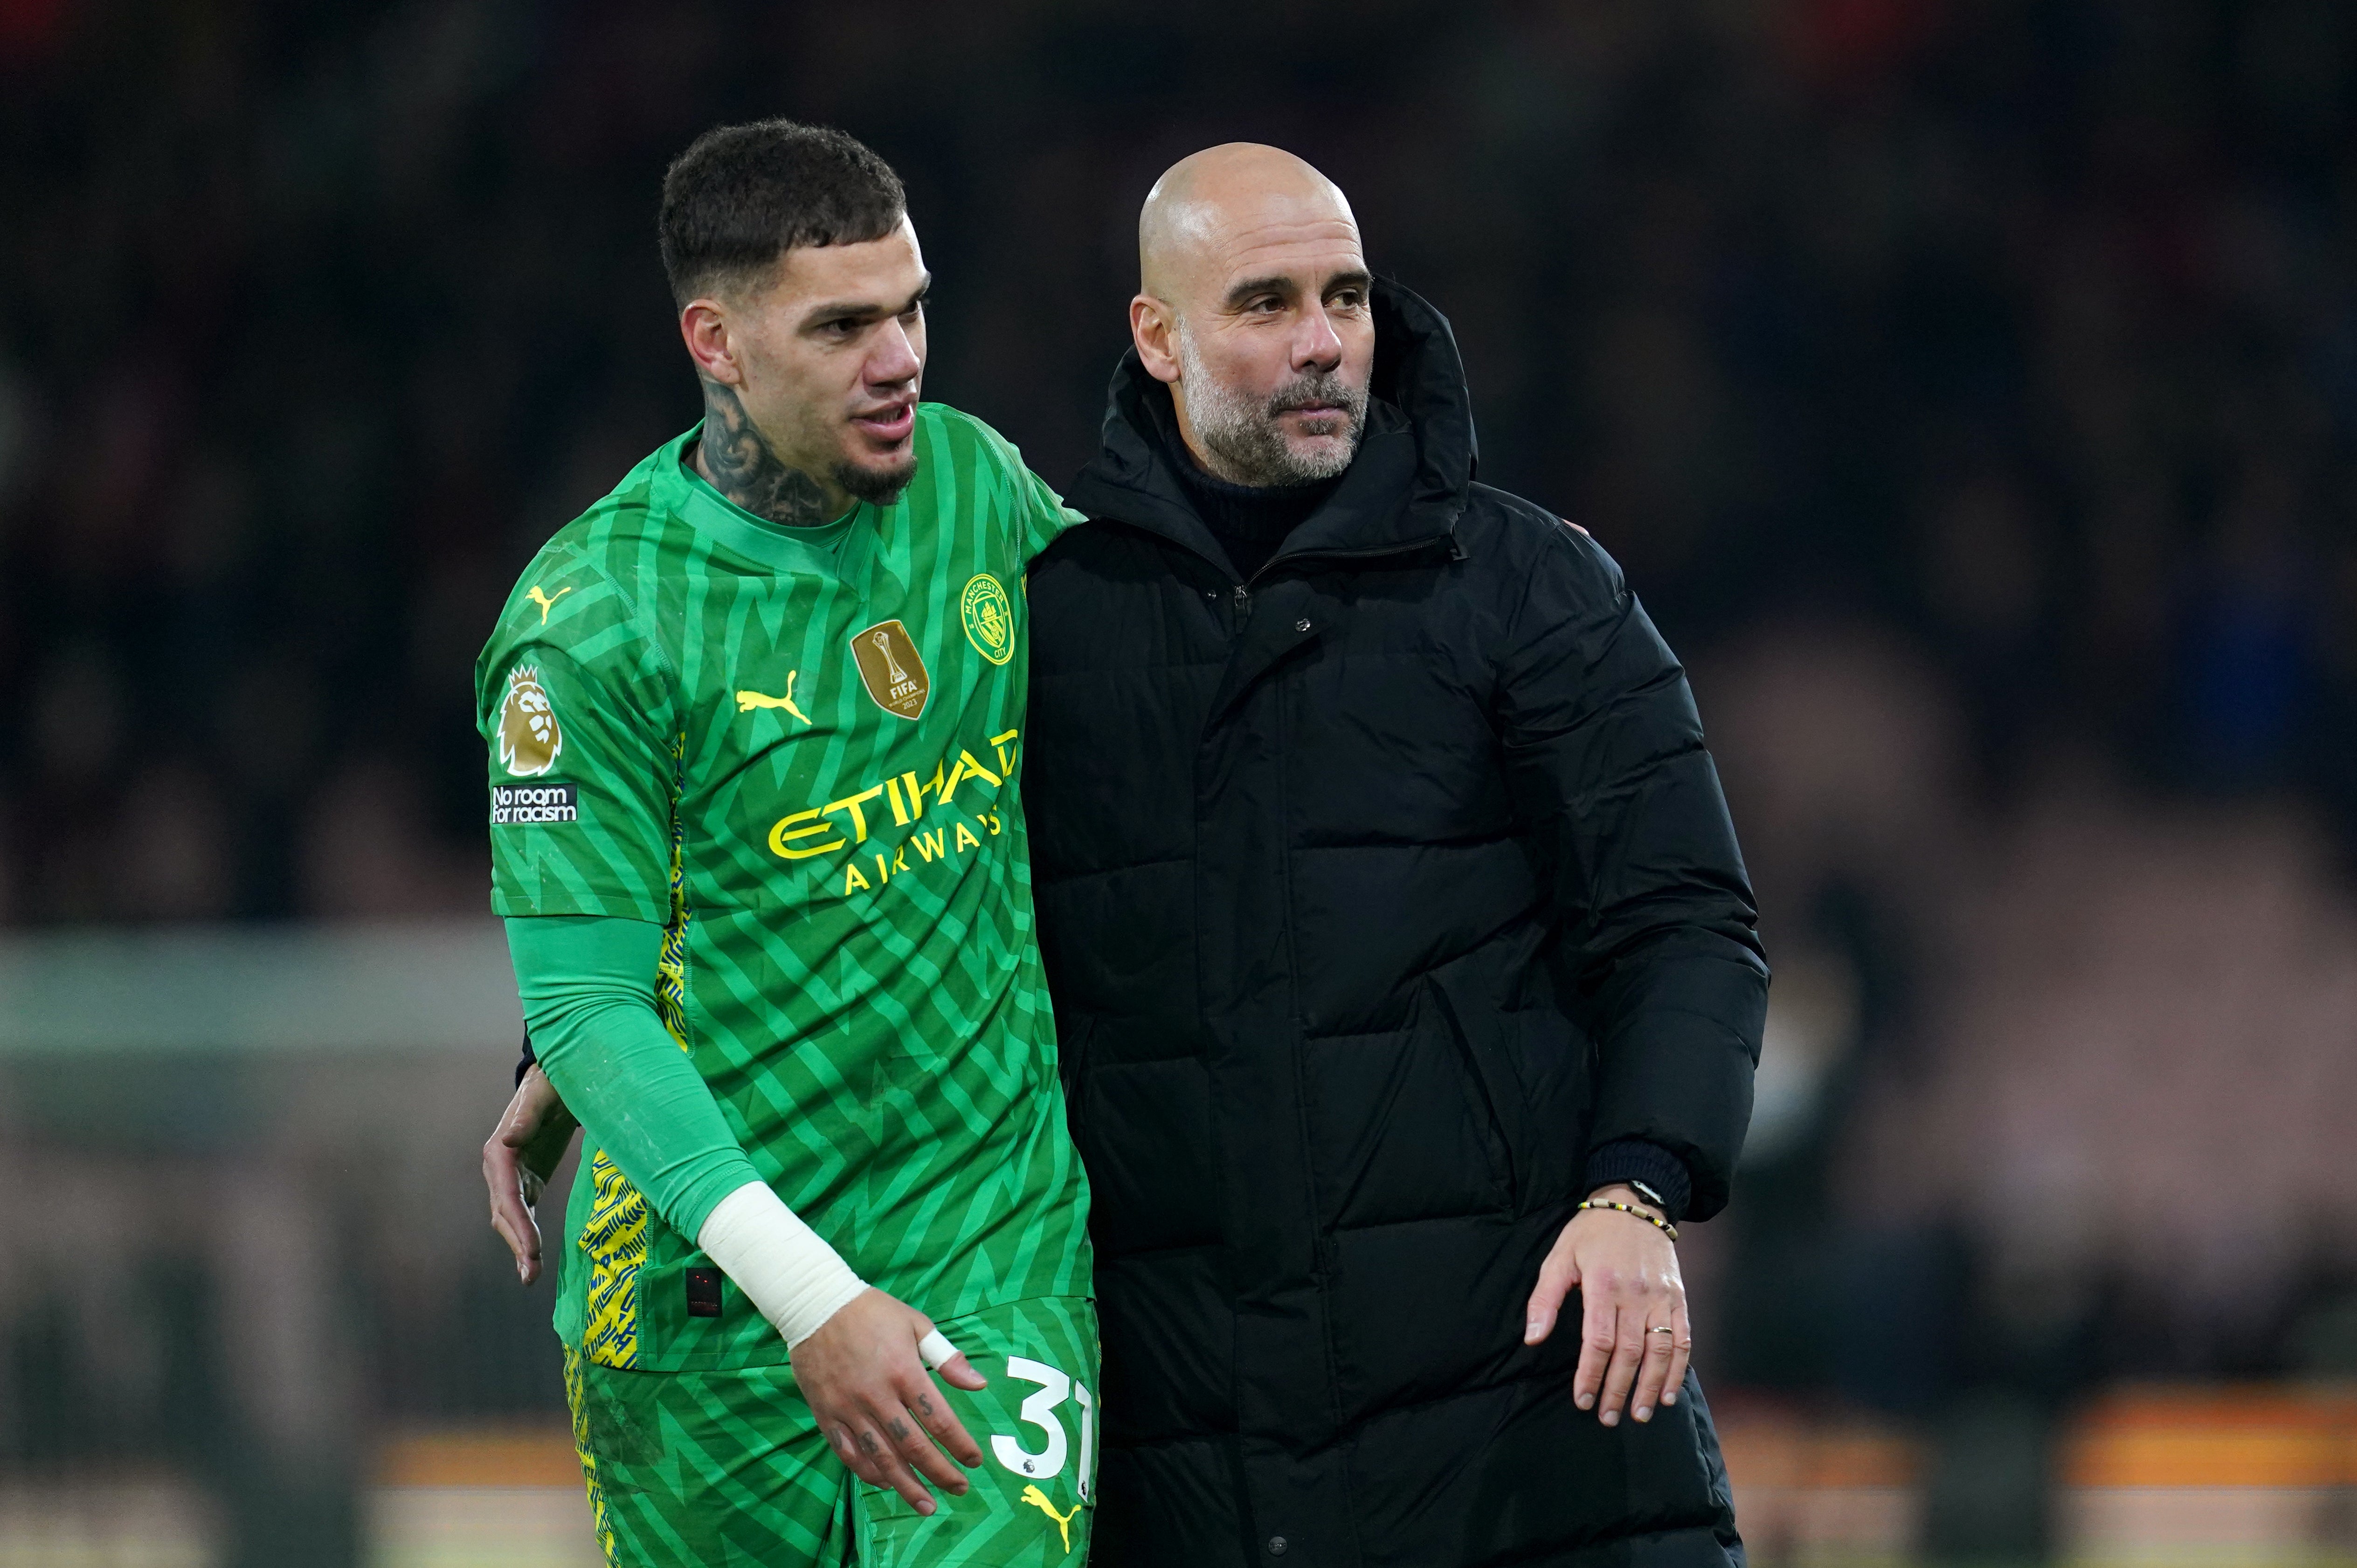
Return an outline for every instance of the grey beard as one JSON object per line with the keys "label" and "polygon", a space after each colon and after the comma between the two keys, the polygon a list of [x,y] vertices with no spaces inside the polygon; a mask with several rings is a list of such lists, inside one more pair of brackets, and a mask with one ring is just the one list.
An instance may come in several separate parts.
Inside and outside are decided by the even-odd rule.
{"label": "grey beard", "polygon": [[[1230,472],[1220,477],[1254,488],[1297,487],[1333,478],[1349,468],[1363,431],[1367,393],[1330,372],[1311,372],[1296,377],[1262,401],[1217,383],[1196,356],[1190,336],[1182,328],[1178,336],[1182,371],[1188,390],[1188,411],[1195,436]],[[1329,403],[1347,412],[1348,421],[1340,447],[1308,454],[1296,452],[1277,422],[1280,414],[1311,402]]]}

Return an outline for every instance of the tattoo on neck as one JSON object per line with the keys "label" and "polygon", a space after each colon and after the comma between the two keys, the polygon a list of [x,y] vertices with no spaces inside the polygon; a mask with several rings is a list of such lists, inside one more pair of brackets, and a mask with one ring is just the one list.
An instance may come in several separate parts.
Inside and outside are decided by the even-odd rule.
{"label": "tattoo on neck", "polygon": [[734,389],[709,379],[702,379],[706,415],[696,457],[697,468],[724,496],[754,514],[788,526],[809,527],[831,521],[843,509],[813,477],[784,465],[757,428]]}

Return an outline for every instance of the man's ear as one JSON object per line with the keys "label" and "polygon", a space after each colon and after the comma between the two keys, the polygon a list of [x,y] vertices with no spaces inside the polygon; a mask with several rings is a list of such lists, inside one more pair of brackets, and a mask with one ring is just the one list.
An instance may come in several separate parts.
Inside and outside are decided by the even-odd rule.
{"label": "man's ear", "polygon": [[1149,375],[1165,383],[1176,384],[1180,379],[1175,339],[1177,327],[1175,312],[1164,302],[1142,292],[1130,302],[1130,321],[1135,344],[1142,365]]}
{"label": "man's ear", "polygon": [[737,358],[730,320],[724,305],[705,295],[691,301],[681,309],[679,328],[699,377],[727,385],[742,385],[744,377]]}

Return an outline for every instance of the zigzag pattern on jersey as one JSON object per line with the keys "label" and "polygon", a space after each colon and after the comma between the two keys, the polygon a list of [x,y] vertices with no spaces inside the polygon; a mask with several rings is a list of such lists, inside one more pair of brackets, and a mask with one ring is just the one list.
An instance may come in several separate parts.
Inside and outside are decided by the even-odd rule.
{"label": "zigzag pattern on jersey", "polygon": [[[684,1052],[690,1048],[687,1037],[685,985],[689,926],[692,917],[684,894],[683,850],[684,824],[674,810],[670,880],[671,913],[665,926],[656,983],[656,1009],[667,1031]],[[684,736],[678,740],[675,757],[683,755]]]}
{"label": "zigzag pattern on jersey", "polygon": [[635,1279],[647,1253],[649,1209],[644,1197],[600,1148],[592,1161],[593,1204],[579,1241],[589,1265],[582,1356],[597,1365],[626,1369],[636,1366],[638,1344]]}
{"label": "zigzag pattern on jersey", "polygon": [[587,1498],[592,1511],[593,1531],[608,1567],[616,1563],[616,1544],[596,1459],[590,1448],[586,1390],[581,1355],[568,1348],[564,1355],[564,1377],[576,1452],[583,1471]]}

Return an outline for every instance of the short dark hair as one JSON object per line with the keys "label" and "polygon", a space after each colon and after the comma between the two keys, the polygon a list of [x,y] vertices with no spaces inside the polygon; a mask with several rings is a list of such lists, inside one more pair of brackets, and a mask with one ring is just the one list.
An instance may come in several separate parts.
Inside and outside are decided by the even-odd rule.
{"label": "short dark hair", "polygon": [[899,178],[879,156],[844,131],[780,118],[708,130],[670,165],[665,176],[659,220],[661,255],[676,302],[683,305],[701,293],[752,281],[795,246],[864,242],[882,238],[898,226],[905,213],[905,192]]}

